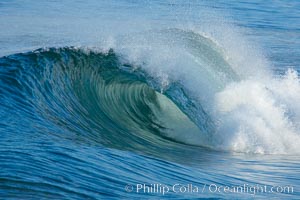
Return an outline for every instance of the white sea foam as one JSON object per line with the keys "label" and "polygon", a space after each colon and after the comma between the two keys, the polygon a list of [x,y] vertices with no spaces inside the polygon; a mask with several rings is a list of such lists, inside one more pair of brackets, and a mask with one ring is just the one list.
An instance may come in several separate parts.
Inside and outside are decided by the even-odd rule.
{"label": "white sea foam", "polygon": [[[159,27],[154,31],[143,31],[136,34],[132,33],[115,38],[110,37],[100,45],[106,49],[113,48],[123,59],[136,67],[140,67],[161,83],[160,93],[166,91],[171,83],[177,82],[181,84],[194,102],[202,106],[205,111],[214,123],[214,130],[209,131],[210,137],[205,143],[213,148],[243,152],[281,154],[296,154],[300,153],[300,108],[300,91],[299,78],[297,72],[291,69],[287,70],[285,76],[278,76],[271,71],[272,65],[265,57],[260,47],[249,40],[244,34],[249,30],[243,30],[227,22],[221,16],[214,16],[213,20],[205,20],[201,26],[195,26],[191,23],[184,24],[180,23],[171,28]],[[204,141],[199,141],[199,145],[203,145]],[[184,141],[184,136],[179,138]]]}
{"label": "white sea foam", "polygon": [[246,80],[236,83],[230,84],[222,91],[216,94],[216,104],[215,108],[218,121],[218,130],[214,135],[216,145],[220,148],[244,152],[267,153],[299,153],[300,138],[299,127],[299,117],[300,111],[299,107],[300,91],[300,86],[297,72],[292,70],[288,70],[285,76],[281,78],[268,79],[268,78],[259,81],[255,80]]}

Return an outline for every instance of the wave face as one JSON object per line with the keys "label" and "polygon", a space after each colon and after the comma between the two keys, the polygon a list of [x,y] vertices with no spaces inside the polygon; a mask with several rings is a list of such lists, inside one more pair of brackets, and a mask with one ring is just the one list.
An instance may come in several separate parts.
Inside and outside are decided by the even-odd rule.
{"label": "wave face", "polygon": [[[130,66],[121,64],[116,54],[111,50],[105,53],[99,53],[73,48],[41,49],[32,52],[5,57],[1,59],[2,70],[1,75],[2,84],[7,87],[2,88],[3,107],[9,110],[20,107],[22,111],[19,117],[23,116],[27,120],[31,120],[39,126],[56,128],[64,133],[50,132],[56,136],[79,140],[85,140],[90,143],[96,143],[111,147],[125,149],[147,149],[152,145],[166,145],[164,141],[169,139],[179,142],[187,142],[196,145],[195,139],[201,141],[203,136],[200,129],[172,101],[149,85],[143,72],[134,69]],[[191,104],[183,92],[181,95]],[[173,92],[180,90],[174,86]],[[189,136],[184,134],[191,130]],[[9,124],[9,119],[3,123]],[[20,129],[25,127],[14,127]],[[5,115],[5,111],[1,114]]]}

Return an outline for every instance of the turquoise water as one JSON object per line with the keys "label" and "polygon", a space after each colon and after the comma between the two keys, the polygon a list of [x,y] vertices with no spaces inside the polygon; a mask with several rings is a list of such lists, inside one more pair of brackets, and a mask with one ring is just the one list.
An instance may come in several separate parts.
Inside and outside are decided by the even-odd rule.
{"label": "turquoise water", "polygon": [[184,199],[199,198],[234,199],[272,198],[279,199],[298,199],[300,194],[300,158],[300,94],[299,70],[300,64],[300,5],[298,1],[172,1],[138,1],[130,0],[96,1],[28,1],[12,0],[0,2],[0,178],[0,199]]}

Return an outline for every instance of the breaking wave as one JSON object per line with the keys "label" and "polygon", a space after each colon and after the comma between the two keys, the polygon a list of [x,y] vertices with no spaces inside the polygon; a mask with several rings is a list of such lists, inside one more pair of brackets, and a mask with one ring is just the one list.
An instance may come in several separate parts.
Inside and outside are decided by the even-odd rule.
{"label": "breaking wave", "polygon": [[[300,85],[297,72],[291,69],[281,76],[275,76],[265,68],[246,63],[244,68],[216,41],[202,33],[177,29],[167,29],[117,38],[109,44],[103,44],[106,48],[99,49],[72,47],[40,49],[30,52],[16,54],[0,58],[0,80],[1,84],[0,95],[2,107],[1,118],[4,119],[5,111],[18,108],[18,116],[33,121],[39,129],[49,129],[44,133],[81,142],[95,143],[114,148],[150,152],[158,152],[152,147],[169,148],[181,144],[200,146],[217,150],[257,153],[284,154],[298,154],[300,142],[300,103]],[[5,119],[2,127],[8,126],[9,119]],[[62,131],[50,131],[56,126]]]}

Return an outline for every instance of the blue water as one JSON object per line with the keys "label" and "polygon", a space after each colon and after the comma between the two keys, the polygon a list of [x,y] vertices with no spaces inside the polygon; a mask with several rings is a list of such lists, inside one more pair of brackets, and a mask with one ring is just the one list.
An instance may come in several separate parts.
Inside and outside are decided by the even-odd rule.
{"label": "blue water", "polygon": [[172,0],[138,1],[130,0],[46,1],[1,0],[0,6],[0,199],[184,199],[201,198],[232,199],[272,198],[277,199],[300,199],[300,83],[299,79],[300,61],[300,4],[297,0],[285,1],[176,1]]}

